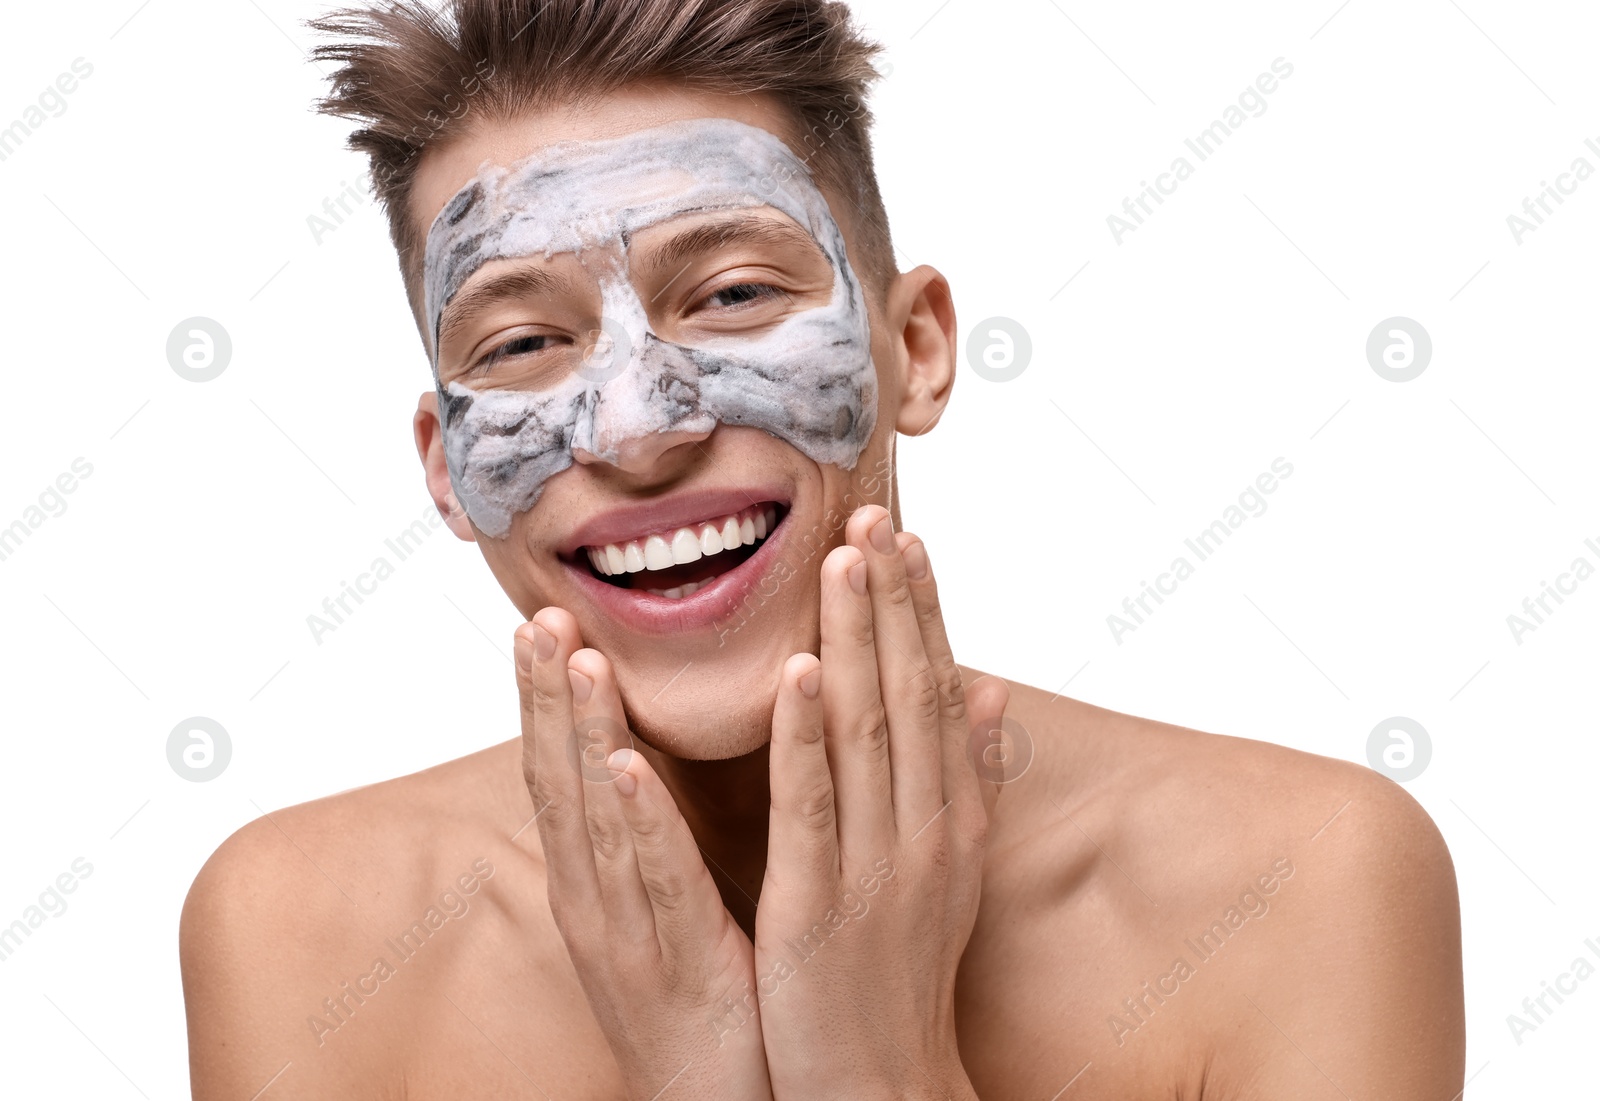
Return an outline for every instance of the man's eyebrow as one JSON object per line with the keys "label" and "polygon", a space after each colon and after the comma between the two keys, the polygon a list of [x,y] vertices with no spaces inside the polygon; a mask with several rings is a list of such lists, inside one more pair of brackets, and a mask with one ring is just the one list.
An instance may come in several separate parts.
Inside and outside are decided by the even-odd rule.
{"label": "man's eyebrow", "polygon": [[447,343],[454,333],[473,319],[502,301],[540,294],[570,294],[571,284],[564,278],[535,267],[521,267],[488,278],[458,293],[445,305],[440,328],[440,345]]}
{"label": "man's eyebrow", "polygon": [[822,250],[810,234],[795,224],[755,215],[746,215],[702,224],[683,230],[658,247],[638,257],[638,270],[644,275],[653,275],[664,269],[675,268],[698,255],[731,245],[746,244],[765,244],[781,246],[803,245],[817,252]]}

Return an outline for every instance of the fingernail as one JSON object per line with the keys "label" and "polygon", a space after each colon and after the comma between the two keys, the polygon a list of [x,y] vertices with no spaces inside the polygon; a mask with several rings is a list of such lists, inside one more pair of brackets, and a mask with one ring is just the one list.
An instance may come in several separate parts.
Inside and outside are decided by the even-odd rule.
{"label": "fingernail", "polygon": [[538,660],[543,661],[547,660],[555,653],[556,641],[554,636],[540,625],[536,623],[534,627],[534,635],[536,656]]}
{"label": "fingernail", "polygon": [[929,569],[929,560],[923,544],[919,541],[908,546],[903,554],[906,566],[907,577],[913,580],[922,580],[927,576]]}
{"label": "fingernail", "polygon": [[819,666],[801,677],[798,682],[798,687],[805,697],[809,699],[815,699],[818,695],[820,690],[821,670]]}
{"label": "fingernail", "polygon": [[636,789],[637,779],[625,771],[633,756],[633,749],[624,747],[611,752],[606,761],[607,767],[614,773],[613,780],[619,793],[624,796],[632,796]]}
{"label": "fingernail", "polygon": [[851,587],[858,596],[865,596],[867,591],[866,566],[865,561],[857,563],[847,570],[847,578]]}
{"label": "fingernail", "polygon": [[593,681],[586,674],[569,668],[568,672],[573,701],[578,704],[584,704],[592,693]]}
{"label": "fingernail", "polygon": [[524,673],[531,673],[533,654],[533,646],[527,639],[519,635],[515,637],[514,646],[515,657],[518,668]]}
{"label": "fingernail", "polygon": [[880,553],[885,555],[892,554],[895,550],[895,545],[892,528],[889,518],[886,516],[869,530],[869,539],[874,548]]}

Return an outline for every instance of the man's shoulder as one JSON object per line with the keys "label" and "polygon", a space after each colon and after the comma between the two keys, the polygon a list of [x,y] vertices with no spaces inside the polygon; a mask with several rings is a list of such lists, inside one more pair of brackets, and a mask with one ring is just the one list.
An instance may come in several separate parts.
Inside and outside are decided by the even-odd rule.
{"label": "man's shoulder", "polygon": [[[1256,740],[1203,732],[1115,712],[1022,687],[1012,698],[1033,742],[1031,763],[1000,800],[1014,800],[1010,821],[999,831],[1002,894],[1044,924],[1035,934],[1114,949],[1121,975],[1098,979],[1107,988],[1078,1008],[1087,1037],[1118,1055],[1146,1031],[1184,1037],[1210,1074],[1248,1076],[1251,1059],[1264,1068],[1252,1082],[1300,1089],[1293,1060],[1281,1064],[1273,1054],[1320,1032],[1318,1057],[1349,1068],[1339,1084],[1353,1096],[1369,1081],[1378,1095],[1400,1095],[1371,1078],[1377,1068],[1404,1076],[1421,1090],[1446,1079],[1463,1044],[1459,913],[1453,865],[1441,834],[1424,809],[1399,785],[1363,766]],[[1407,1024],[1392,1037],[1362,1036],[1359,1023],[1374,1016]],[[1408,1051],[1422,1036],[1431,1047],[1423,1054]],[[1329,1018],[1355,1023],[1330,1031]]]}
{"label": "man's shoulder", "polygon": [[[513,836],[532,812],[518,762],[519,744],[513,741],[419,772],[263,814],[226,839],[200,870],[186,898],[180,924],[180,951],[197,1096],[255,1090],[290,1059],[303,1088],[314,1079],[332,1094],[355,1095],[400,1073],[388,1038],[413,1033],[418,1005],[427,1004],[440,976],[455,973],[483,954],[494,955],[517,904],[540,874],[537,844]],[[379,995],[401,973],[408,995]],[[340,1058],[322,1058],[329,1044],[337,1046]]]}
{"label": "man's shoulder", "polygon": [[1415,873],[1417,864],[1451,870],[1448,849],[1430,816],[1404,788],[1367,767],[1265,741],[1207,732],[1126,714],[1024,688],[1019,693],[1032,743],[1029,767],[1017,784],[1018,793],[1027,792],[1036,827],[1053,812],[1058,820],[1086,819],[1106,825],[1108,834],[1130,848],[1129,859],[1137,861],[1139,851],[1183,857],[1183,871],[1199,880],[1253,854],[1301,854],[1335,876],[1355,878]]}
{"label": "man's shoulder", "polygon": [[197,874],[184,905],[179,941],[186,967],[197,961],[222,962],[255,945],[291,943],[307,962],[337,955],[354,929],[375,917],[404,912],[444,888],[478,857],[489,839],[509,840],[530,804],[516,765],[516,743],[505,743],[430,768],[266,813],[240,827],[219,846]]}
{"label": "man's shoulder", "polygon": [[331,892],[348,882],[367,894],[379,886],[372,880],[388,871],[387,865],[414,867],[431,845],[492,816],[510,821],[528,800],[525,791],[507,782],[508,776],[521,783],[513,761],[517,744],[508,742],[416,772],[268,812],[240,827],[219,846],[197,876],[195,887],[203,892],[249,880],[256,894],[276,878],[303,879],[307,872],[329,881]]}

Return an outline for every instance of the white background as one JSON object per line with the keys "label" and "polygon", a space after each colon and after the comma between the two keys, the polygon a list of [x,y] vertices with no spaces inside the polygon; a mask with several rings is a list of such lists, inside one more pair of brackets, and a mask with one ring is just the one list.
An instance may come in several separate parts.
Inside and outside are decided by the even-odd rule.
{"label": "white background", "polygon": [[[965,367],[944,424],[901,448],[905,522],[929,543],[964,662],[1120,710],[1363,762],[1374,725],[1401,714],[1430,732],[1432,761],[1408,786],[1448,838],[1461,885],[1472,1097],[1552,1096],[1591,1081],[1600,981],[1589,981],[1519,1046],[1505,1019],[1600,936],[1593,850],[1600,579],[1591,579],[1518,644],[1506,619],[1600,537],[1594,329],[1600,178],[1588,180],[1519,244],[1505,219],[1600,139],[1600,19],[1590,5],[1434,1],[1087,5],[1078,0],[874,0],[856,5],[893,66],[877,97],[880,173],[903,267],[931,262],[951,278],[964,331],[997,314],[1026,326],[1034,356],[1021,378],[997,385]],[[0,926],[81,856],[94,872],[0,969],[0,1071],[7,1095],[187,1097],[176,920],[192,875],[228,833],[264,811],[424,767],[515,735],[509,641],[518,617],[472,548],[439,531],[335,632],[315,642],[305,619],[428,509],[408,420],[428,376],[380,213],[369,204],[317,243],[306,220],[365,168],[341,143],[350,126],[309,113],[321,85],[299,22],[325,5],[291,0],[14,5],[0,44],[0,127],[22,114],[80,56],[94,71],[1,165],[8,400],[0,525],[16,520],[80,456],[94,471],[0,568],[5,682]],[[1281,455],[1295,473],[1139,630],[1115,641],[1105,621]],[[1105,220],[1281,56],[1295,72],[1140,228],[1116,242]],[[233,339],[232,362],[215,382],[182,381],[165,357],[169,331],[196,314],[220,321]],[[1414,382],[1381,379],[1365,358],[1369,331],[1399,314],[1431,333],[1434,359]],[[234,756],[219,779],[189,783],[167,764],[168,732],[196,714],[225,726]]]}

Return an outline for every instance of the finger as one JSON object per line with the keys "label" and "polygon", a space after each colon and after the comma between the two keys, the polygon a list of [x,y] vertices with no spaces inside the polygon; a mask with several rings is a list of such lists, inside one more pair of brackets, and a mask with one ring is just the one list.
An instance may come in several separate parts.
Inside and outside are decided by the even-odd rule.
{"label": "finger", "polygon": [[[993,814],[1003,784],[1017,777],[1013,773],[1018,752],[1032,749],[1016,745],[1000,726],[1004,711],[1009,703],[1010,687],[1001,677],[986,675],[976,679],[967,689],[970,715],[967,768],[977,775],[977,786],[986,816]],[[984,767],[978,768],[973,761],[982,761]]]}
{"label": "finger", "polygon": [[842,863],[852,854],[869,861],[887,853],[895,835],[886,718],[880,695],[870,602],[867,598],[866,565],[860,550],[848,545],[831,550],[822,565],[821,632],[821,662],[828,673],[823,679],[821,694],[828,761],[833,782],[838,834]]}
{"label": "finger", "polygon": [[944,803],[941,772],[941,704],[938,687],[926,654],[907,578],[905,562],[899,550],[888,511],[877,504],[858,509],[847,525],[846,538],[866,559],[880,694],[887,717],[892,803],[898,831],[908,838],[926,824]]}
{"label": "finger", "polygon": [[637,865],[632,835],[615,785],[616,774],[605,764],[614,751],[632,746],[611,664],[598,650],[582,649],[574,653],[568,663],[583,786],[585,815],[598,887],[603,901],[608,938],[620,938],[623,943],[656,942],[654,913]]}
{"label": "finger", "polygon": [[900,533],[898,538],[907,570],[908,582],[923,644],[938,689],[941,712],[940,761],[941,789],[946,800],[964,801],[974,794],[969,722],[971,712],[959,667],[955,663],[944,624],[937,587],[925,545],[914,535]]}
{"label": "finger", "polygon": [[822,664],[813,654],[799,654],[789,657],[781,673],[772,726],[769,760],[771,797],[768,872],[780,891],[805,893],[814,887],[830,896],[841,878],[833,783],[828,763],[821,698]]}
{"label": "finger", "polygon": [[544,608],[517,630],[515,648],[522,721],[524,774],[535,805],[535,815],[547,868],[552,908],[570,906],[580,914],[601,903],[584,809],[582,779],[569,756],[574,725],[567,662],[581,642],[574,617],[560,608]]}
{"label": "finger", "polygon": [[607,764],[618,774],[612,786],[622,814],[629,826],[639,877],[649,900],[662,959],[669,966],[701,958],[708,938],[730,921],[718,890],[690,830],[669,791],[641,752],[625,748],[614,751]]}

